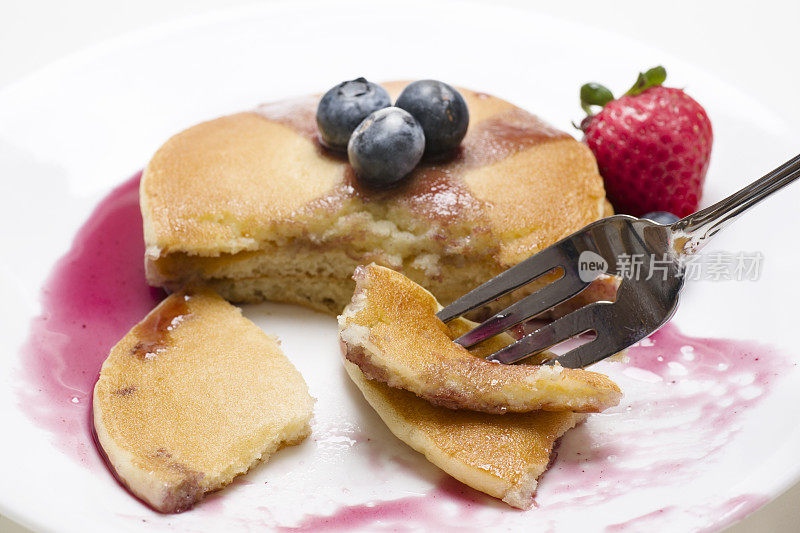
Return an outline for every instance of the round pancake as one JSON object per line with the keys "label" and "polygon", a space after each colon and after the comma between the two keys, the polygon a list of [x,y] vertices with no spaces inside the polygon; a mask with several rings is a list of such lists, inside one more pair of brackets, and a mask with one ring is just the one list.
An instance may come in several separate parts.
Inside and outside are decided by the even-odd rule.
{"label": "round pancake", "polygon": [[[149,257],[154,258],[177,252],[200,256],[216,256],[260,249],[264,242],[284,242],[310,234],[321,235],[339,215],[361,209],[391,216],[405,232],[432,226],[441,229],[441,239],[471,239],[473,245],[490,249],[501,267],[512,265],[602,216],[606,208],[604,189],[593,156],[586,146],[502,99],[462,88],[472,118],[467,135],[455,156],[445,161],[422,163],[401,188],[381,193],[360,189],[345,158],[322,149],[317,140],[315,113],[318,97],[307,97],[273,104],[199,124],[171,138],[158,150],[145,170],[141,184],[141,202]],[[397,82],[384,84],[394,98],[405,83]]]}

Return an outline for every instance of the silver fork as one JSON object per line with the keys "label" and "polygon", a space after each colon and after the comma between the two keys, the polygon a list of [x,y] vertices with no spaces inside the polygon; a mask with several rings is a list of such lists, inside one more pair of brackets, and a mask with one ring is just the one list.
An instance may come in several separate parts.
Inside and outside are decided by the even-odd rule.
{"label": "silver fork", "polygon": [[[508,364],[519,361],[583,333],[594,331],[597,337],[559,356],[546,358],[544,364],[558,363],[569,368],[585,367],[621,351],[656,331],[668,321],[676,310],[683,285],[687,258],[696,253],[717,233],[750,207],[800,177],[800,154],[741,190],[715,204],[667,226],[625,215],[612,216],[593,223],[518,264],[448,305],[436,315],[446,322],[493,301],[554,270],[563,272],[559,278],[513,304],[454,341],[468,348],[530,319],[578,294],[603,273],[622,278],[615,300],[590,303],[541,327],[514,343],[488,356],[487,360]],[[634,256],[639,270],[636,277],[630,267]]]}

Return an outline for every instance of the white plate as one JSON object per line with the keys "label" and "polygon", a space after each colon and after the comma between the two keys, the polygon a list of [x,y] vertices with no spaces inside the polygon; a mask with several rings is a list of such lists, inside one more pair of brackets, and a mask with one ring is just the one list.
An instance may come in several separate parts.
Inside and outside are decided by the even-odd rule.
{"label": "white plate", "polygon": [[[668,528],[675,530],[717,529],[763,504],[800,478],[800,425],[800,373],[794,351],[793,306],[799,291],[791,281],[800,252],[790,244],[798,233],[797,190],[790,190],[755,210],[714,243],[717,250],[762,252],[763,274],[758,282],[698,282],[690,286],[675,321],[686,334],[761,340],[776,347],[743,345],[744,355],[717,350],[725,346],[670,338],[670,331],[657,338],[655,347],[637,347],[632,365],[603,364],[627,392],[623,404],[567,435],[557,461],[542,482],[535,509],[521,513],[442,479],[439,471],[393,437],[354,390],[340,368],[334,319],[294,307],[267,304],[244,310],[261,326],[282,338],[285,351],[303,373],[318,401],[312,439],[282,453],[234,486],[188,512],[174,517],[155,514],[122,490],[102,466],[85,434],[78,432],[80,460],[64,428],[84,426],[88,388],[54,400],[39,390],[18,350],[27,337],[31,318],[40,314],[40,287],[97,201],[142,166],[167,136],[197,121],[275,98],[321,90],[343,79],[363,75],[376,80],[432,77],[494,93],[532,110],[566,130],[580,115],[576,90],[584,80],[601,80],[618,90],[630,83],[637,69],[666,63],[671,84],[685,88],[707,108],[715,129],[715,145],[705,202],[716,200],[793,155],[798,139],[785,123],[760,104],[677,59],[613,35],[522,10],[458,3],[405,2],[385,8],[364,1],[332,4],[269,5],[216,14],[133,34],[55,65],[0,93],[0,172],[3,197],[1,345],[5,354],[0,380],[5,438],[1,442],[0,512],[35,528],[67,531],[154,530],[214,531],[226,527],[387,528],[526,526],[530,529],[564,529],[581,524],[586,530]],[[38,398],[44,412],[32,419],[20,398]],[[55,432],[41,424],[41,419],[70,413]],[[45,341],[54,347],[67,340],[50,334]],[[675,344],[695,346],[695,354],[672,349]],[[114,322],[114,301],[104,320]]]}

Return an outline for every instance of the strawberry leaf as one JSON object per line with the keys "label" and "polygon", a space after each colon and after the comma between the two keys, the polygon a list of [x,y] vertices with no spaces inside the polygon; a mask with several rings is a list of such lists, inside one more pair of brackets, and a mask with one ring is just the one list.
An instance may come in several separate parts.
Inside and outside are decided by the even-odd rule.
{"label": "strawberry leaf", "polygon": [[658,66],[648,70],[645,72],[640,72],[636,81],[632,87],[625,93],[625,96],[637,95],[649,88],[662,85],[666,78],[666,69],[662,66]]}

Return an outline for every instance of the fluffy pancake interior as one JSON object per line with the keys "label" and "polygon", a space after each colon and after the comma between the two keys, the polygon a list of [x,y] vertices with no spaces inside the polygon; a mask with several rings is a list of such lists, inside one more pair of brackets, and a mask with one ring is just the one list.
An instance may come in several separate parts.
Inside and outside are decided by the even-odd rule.
{"label": "fluffy pancake interior", "polygon": [[176,512],[188,508],[206,493],[220,488],[283,446],[298,443],[308,435],[313,402],[303,378],[281,351],[277,340],[266,335],[236,309],[210,290],[172,294],[125,336],[111,351],[103,365],[93,396],[94,425],[99,442],[118,476],[133,493],[161,512]]}
{"label": "fluffy pancake interior", "polygon": [[559,366],[503,365],[486,361],[453,342],[451,330],[435,316],[440,307],[433,295],[398,272],[372,264],[358,269],[355,276],[357,288],[352,301],[339,318],[341,340],[347,345],[346,358],[359,366],[365,375],[394,387],[406,389],[435,404],[456,409],[469,409],[494,413],[532,411],[536,410],[596,412],[617,404],[621,396],[619,388],[608,378],[600,374],[579,369],[567,369]]}

